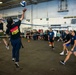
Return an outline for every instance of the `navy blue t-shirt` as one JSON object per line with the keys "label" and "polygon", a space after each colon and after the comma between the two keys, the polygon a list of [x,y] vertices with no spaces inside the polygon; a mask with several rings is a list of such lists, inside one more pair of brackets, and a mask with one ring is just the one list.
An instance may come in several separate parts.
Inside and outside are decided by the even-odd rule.
{"label": "navy blue t-shirt", "polygon": [[76,36],[72,36],[71,40],[71,44],[74,45],[74,40],[76,40]]}
{"label": "navy blue t-shirt", "polygon": [[21,20],[20,20],[16,22],[12,25],[11,24],[11,28],[6,30],[6,34],[7,34],[11,33],[10,34],[11,39],[16,39],[20,38],[20,27],[19,29],[21,22]]}
{"label": "navy blue t-shirt", "polygon": [[74,36],[72,36],[71,39],[71,44],[74,45]]}
{"label": "navy blue t-shirt", "polygon": [[53,31],[48,33],[50,39],[52,39],[54,36],[54,32]]}
{"label": "navy blue t-shirt", "polygon": [[76,36],[72,36],[71,40],[71,44],[74,45],[74,40],[76,40]]}

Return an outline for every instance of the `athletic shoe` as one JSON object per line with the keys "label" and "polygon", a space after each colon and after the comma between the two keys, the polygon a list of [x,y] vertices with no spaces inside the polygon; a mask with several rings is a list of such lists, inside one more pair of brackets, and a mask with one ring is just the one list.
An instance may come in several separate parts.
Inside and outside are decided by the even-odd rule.
{"label": "athletic shoe", "polygon": [[52,49],[54,50],[56,48],[53,47]]}
{"label": "athletic shoe", "polygon": [[6,49],[9,50],[9,46],[6,46]]}
{"label": "athletic shoe", "polygon": [[12,58],[12,61],[15,61],[15,58]]}
{"label": "athletic shoe", "polygon": [[52,46],[50,43],[49,46]]}
{"label": "athletic shoe", "polygon": [[65,65],[64,61],[60,61],[61,64],[64,65]]}
{"label": "athletic shoe", "polygon": [[60,55],[64,55],[64,51],[63,50],[60,54]]}
{"label": "athletic shoe", "polygon": [[19,68],[19,66],[18,62],[15,62],[16,69],[17,68]]}

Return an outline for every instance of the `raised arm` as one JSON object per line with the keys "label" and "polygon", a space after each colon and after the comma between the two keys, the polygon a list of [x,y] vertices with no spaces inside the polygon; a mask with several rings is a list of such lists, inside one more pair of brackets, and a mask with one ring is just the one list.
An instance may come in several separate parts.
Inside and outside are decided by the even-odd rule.
{"label": "raised arm", "polygon": [[24,18],[25,11],[28,9],[25,9],[27,8],[23,9],[22,15],[20,19],[21,20],[25,19]]}

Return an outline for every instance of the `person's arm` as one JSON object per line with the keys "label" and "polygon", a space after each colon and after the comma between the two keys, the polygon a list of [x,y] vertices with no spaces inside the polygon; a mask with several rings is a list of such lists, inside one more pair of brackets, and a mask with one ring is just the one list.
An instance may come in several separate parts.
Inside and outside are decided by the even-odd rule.
{"label": "person's arm", "polygon": [[25,19],[24,18],[25,11],[28,9],[25,8],[22,13],[22,15],[20,19],[21,20]]}
{"label": "person's arm", "polygon": [[55,33],[53,31],[53,39],[52,40],[56,39],[55,38]]}
{"label": "person's arm", "polygon": [[71,40],[70,40],[65,43],[66,44],[67,44],[71,42]]}

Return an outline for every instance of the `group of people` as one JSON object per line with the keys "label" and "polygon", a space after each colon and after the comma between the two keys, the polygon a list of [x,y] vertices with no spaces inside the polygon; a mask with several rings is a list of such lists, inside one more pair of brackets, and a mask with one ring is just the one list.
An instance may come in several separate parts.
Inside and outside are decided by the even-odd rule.
{"label": "group of people", "polygon": [[[72,30],[70,31],[66,30],[64,31],[66,35],[65,35],[63,39],[62,37],[63,43],[63,50],[60,54],[60,55],[64,55],[66,51],[66,55],[67,55],[65,59],[60,61],[61,64],[65,65],[65,64],[69,59],[72,53],[73,54],[76,56],[76,31]],[[50,27],[50,31],[48,35],[49,44],[51,44],[48,46],[52,46],[53,49],[54,47],[54,42],[55,38],[54,37],[54,33],[52,29]],[[68,50],[68,46],[71,46],[71,50]]]}
{"label": "group of people", "polygon": [[[65,59],[59,62],[64,65],[65,65],[65,64],[69,59],[72,53],[73,54],[76,56],[76,32],[74,31],[68,32],[70,31],[66,31],[66,35],[67,33],[65,41],[63,45],[63,50],[60,54],[60,55],[64,55],[65,50],[67,52],[66,56],[67,55]],[[67,48],[69,46],[70,46],[71,46],[71,50],[69,52]],[[71,33],[71,37],[70,35]]]}
{"label": "group of people", "polygon": [[[21,47],[21,43],[20,30],[21,21],[24,19],[24,16],[26,9],[24,9],[21,17],[17,22],[13,22],[13,19],[11,17],[7,18],[7,27],[6,34],[9,35],[10,35],[10,39],[12,47],[12,61],[16,61],[15,62],[16,67],[19,67],[19,51]],[[65,35],[63,39],[62,37],[63,43],[63,50],[60,54],[60,55],[64,55],[65,51],[67,52],[66,55],[67,55],[64,61],[60,61],[61,64],[65,64],[70,57],[72,53],[73,54],[76,56],[76,36],[75,31],[70,31],[70,32],[67,30],[65,30],[66,36]],[[55,41],[54,33],[51,27],[49,33],[48,31],[48,36],[49,46],[53,47],[51,48],[54,49],[54,39]],[[4,31],[3,30],[3,24],[1,20],[0,21],[0,36],[2,36]],[[3,40],[5,44],[7,49],[9,49],[9,47],[8,43],[5,39],[4,37]],[[66,47],[70,46],[71,44],[71,50],[67,50],[69,49]],[[60,36],[59,34],[58,36]]]}
{"label": "group of people", "polygon": [[39,30],[34,29],[30,31],[26,31],[26,37],[27,39],[40,40],[47,40],[47,32],[43,32],[43,29],[39,29]]}

